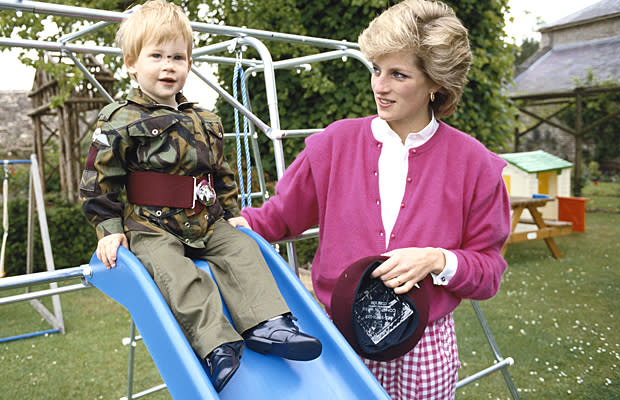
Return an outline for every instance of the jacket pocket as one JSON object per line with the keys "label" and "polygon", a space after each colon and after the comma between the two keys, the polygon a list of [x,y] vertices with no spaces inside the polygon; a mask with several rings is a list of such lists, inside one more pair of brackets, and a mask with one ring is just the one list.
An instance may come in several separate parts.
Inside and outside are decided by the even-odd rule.
{"label": "jacket pocket", "polygon": [[179,140],[178,135],[174,135],[176,126],[179,121],[174,115],[165,115],[143,119],[135,122],[127,126],[128,134],[134,142],[136,147],[135,156],[138,164],[149,169],[164,169],[175,166],[179,163],[180,156],[177,150],[180,146],[175,146],[175,142]]}

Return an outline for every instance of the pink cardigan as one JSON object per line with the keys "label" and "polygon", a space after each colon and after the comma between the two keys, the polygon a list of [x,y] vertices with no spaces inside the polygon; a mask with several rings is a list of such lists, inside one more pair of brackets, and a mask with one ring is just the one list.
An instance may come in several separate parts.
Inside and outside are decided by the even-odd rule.
{"label": "pink cardigan", "polygon": [[381,217],[377,167],[382,144],[373,138],[370,126],[371,117],[333,122],[324,131],[306,138],[306,147],[289,167],[276,186],[276,194],[260,208],[246,208],[241,212],[255,231],[270,241],[298,235],[308,228],[319,225],[319,246],[312,265],[312,277],[315,294],[330,313],[331,294],[338,276],[349,264],[362,257],[379,254],[392,249],[408,247],[439,247],[453,251],[459,260],[456,274],[446,286],[433,286],[429,321],[437,320],[450,312],[465,298],[482,300],[492,297],[498,290],[502,274],[507,266],[500,252],[510,232],[510,202],[502,177],[505,162],[472,137],[441,122],[436,134],[426,143],[410,151],[408,177],[402,205],[390,239],[389,249],[385,247],[384,232]]}

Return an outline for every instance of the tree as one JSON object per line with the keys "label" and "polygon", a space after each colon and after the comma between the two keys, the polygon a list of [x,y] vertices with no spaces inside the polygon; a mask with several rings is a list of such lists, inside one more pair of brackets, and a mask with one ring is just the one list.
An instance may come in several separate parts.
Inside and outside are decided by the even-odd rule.
{"label": "tree", "polygon": [[[504,43],[504,14],[507,10],[507,0],[463,0],[449,2],[470,32],[473,62],[461,105],[447,122],[477,138],[496,151],[504,148],[510,139],[512,119],[516,113],[503,91],[503,86],[511,79],[514,58],[512,45]],[[375,16],[394,2],[384,0],[317,0],[312,2],[296,0],[263,0],[259,2],[248,0],[210,0],[209,7],[213,10],[215,22],[224,24],[355,42],[359,34]],[[323,127],[336,119],[369,115],[376,111],[369,83],[369,72],[357,61],[315,64],[310,72],[299,75],[294,71],[280,71],[276,72],[281,126],[286,129]],[[284,43],[268,43],[274,60],[288,58],[319,51],[316,49],[300,49]],[[260,79],[250,80],[249,91],[252,95],[252,108],[259,116],[266,115],[264,88]],[[304,148],[299,140],[284,141],[284,151],[288,161]],[[232,68],[220,68],[220,84],[227,89],[231,86]],[[232,126],[232,110],[220,102],[217,107],[227,126]],[[270,142],[261,135],[261,154],[272,152]]]}
{"label": "tree", "polygon": [[[57,41],[63,36],[93,24],[98,21],[82,20],[78,18],[57,16],[28,12],[16,12],[3,10],[0,14],[0,34],[4,37],[18,37],[22,39]],[[82,74],[78,68],[73,67],[69,64],[53,65],[47,61],[43,50],[36,50],[36,57],[30,57],[31,51],[24,49],[19,57],[23,64],[48,72],[59,80],[60,94],[53,104],[60,105],[68,98],[71,88],[80,84],[83,78]],[[54,0],[55,4],[111,11],[123,12],[144,1],[120,0],[89,0],[85,1],[71,0]],[[118,24],[112,24],[81,37],[73,43],[86,43],[90,45],[113,46]],[[203,2],[198,0],[172,1],[182,6],[192,21],[200,21],[204,16]],[[102,62],[112,71],[120,71],[122,64],[122,57],[113,55],[105,55]],[[117,91],[114,95],[128,90],[129,77],[125,76],[120,78],[116,87]],[[204,35],[199,35],[196,44],[203,41]]]}
{"label": "tree", "polygon": [[[502,89],[511,78],[513,62],[513,46],[504,42],[504,15],[508,7],[508,0],[454,0],[446,2],[453,6],[458,16],[469,30],[473,56],[473,64],[461,104],[457,111],[447,122],[479,139],[493,150],[501,150],[507,143],[511,135],[511,122],[514,111]],[[210,0],[206,1],[185,0],[174,2],[183,6],[191,20],[335,39],[355,42],[359,34],[369,21],[394,2],[387,0],[316,0],[311,2],[298,0]],[[361,63],[350,60],[346,62],[333,61],[315,64],[310,72],[298,75],[295,71],[280,71],[276,74],[281,125],[284,129],[322,127],[337,119],[367,115],[376,112],[369,82],[369,73]],[[55,23],[59,30],[52,39],[74,31],[83,22],[72,18],[23,13],[3,12],[0,16],[1,34],[6,37],[17,35],[23,38],[41,38],[44,26],[42,20]],[[80,72],[67,66],[53,67],[45,63],[40,56],[38,60],[24,57],[22,61],[35,67],[50,70],[61,79],[61,86],[69,88],[82,80]],[[280,42],[269,42],[268,47],[274,60],[278,60],[318,52],[315,48],[295,46]],[[111,0],[56,0],[60,4],[119,11],[127,9],[132,2]],[[252,99],[252,108],[264,121],[268,121],[263,84],[260,79],[251,79],[249,89]],[[112,45],[117,26],[113,24],[80,39],[100,45]],[[285,144],[285,154],[290,161],[303,146],[300,140],[290,139]],[[232,77],[232,67],[222,67],[219,74],[221,86],[230,90]],[[232,127],[232,109],[220,102],[217,108],[227,127]],[[121,64],[120,56],[104,56],[104,63],[113,71],[118,70]],[[226,38],[203,34],[198,37],[196,45],[200,46]],[[127,90],[126,80],[119,84],[118,90]],[[271,151],[271,145],[264,143],[262,152]],[[246,56],[252,57],[251,49]]]}
{"label": "tree", "polygon": [[517,66],[521,65],[525,61],[531,56],[537,52],[541,44],[536,39],[530,38],[525,38],[522,42],[520,46],[515,48],[515,60],[514,64]]}

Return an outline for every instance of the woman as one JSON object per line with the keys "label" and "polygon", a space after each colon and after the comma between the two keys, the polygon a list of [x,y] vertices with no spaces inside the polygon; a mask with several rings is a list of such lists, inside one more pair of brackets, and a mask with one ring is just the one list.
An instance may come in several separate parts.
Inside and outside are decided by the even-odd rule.
{"label": "woman", "polygon": [[439,1],[406,0],[391,7],[372,21],[359,37],[360,50],[373,66],[371,81],[378,115],[334,122],[322,132],[308,137],[305,148],[287,170],[275,189],[277,194],[260,208],[245,208],[241,217],[230,220],[232,224],[250,227],[271,242],[296,235],[317,224],[320,228],[319,244],[312,267],[313,289],[329,314],[332,290],[341,272],[351,263],[362,257],[382,254],[390,257],[372,274],[397,293],[405,293],[426,276],[432,276],[429,323],[421,340],[408,354],[390,361],[364,361],[393,399],[446,399],[454,397],[459,365],[452,312],[462,299],[488,299],[497,292],[506,264],[499,252],[509,234],[509,200],[501,174],[505,163],[472,137],[436,119],[453,113],[461,97],[471,60],[467,31],[456,17],[453,10]]}

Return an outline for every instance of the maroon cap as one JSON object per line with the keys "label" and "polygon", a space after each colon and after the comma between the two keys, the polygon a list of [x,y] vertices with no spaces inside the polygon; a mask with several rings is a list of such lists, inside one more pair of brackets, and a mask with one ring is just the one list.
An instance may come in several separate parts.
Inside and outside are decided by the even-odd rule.
{"label": "maroon cap", "polygon": [[432,284],[430,275],[418,283],[419,288],[414,287],[406,294],[396,294],[393,289],[385,286],[379,278],[371,278],[371,273],[384,261],[389,258],[385,256],[373,256],[360,259],[349,266],[339,277],[332,293],[331,303],[332,319],[340,331],[358,354],[366,358],[381,361],[391,360],[401,356],[412,350],[422,336],[428,321],[429,306],[428,285]]}

